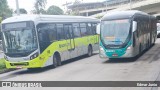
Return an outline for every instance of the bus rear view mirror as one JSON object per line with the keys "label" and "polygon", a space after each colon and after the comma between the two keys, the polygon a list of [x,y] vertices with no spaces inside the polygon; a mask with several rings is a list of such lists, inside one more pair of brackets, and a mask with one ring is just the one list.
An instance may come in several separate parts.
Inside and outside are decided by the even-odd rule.
{"label": "bus rear view mirror", "polygon": [[98,24],[96,28],[97,35],[98,34],[100,34],[100,24]]}
{"label": "bus rear view mirror", "polygon": [[137,22],[135,21],[133,21],[132,30],[132,32],[135,32],[137,29]]}

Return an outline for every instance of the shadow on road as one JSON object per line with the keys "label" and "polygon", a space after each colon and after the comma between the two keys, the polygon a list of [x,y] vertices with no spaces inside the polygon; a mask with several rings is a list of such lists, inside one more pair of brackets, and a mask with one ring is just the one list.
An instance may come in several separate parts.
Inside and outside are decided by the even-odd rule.
{"label": "shadow on road", "polygon": [[126,63],[133,62],[137,60],[137,58],[127,58],[123,59],[122,58],[118,59],[110,59],[104,62],[105,63]]}

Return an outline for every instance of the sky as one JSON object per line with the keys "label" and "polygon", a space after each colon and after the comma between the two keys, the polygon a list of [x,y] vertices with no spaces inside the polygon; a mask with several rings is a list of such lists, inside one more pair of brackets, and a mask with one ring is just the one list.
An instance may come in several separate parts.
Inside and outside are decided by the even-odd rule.
{"label": "sky", "polygon": [[[34,6],[35,0],[18,0],[19,2],[19,8],[24,8],[28,11],[26,12],[29,12],[34,9]],[[70,3],[68,2],[74,2],[74,0],[47,0],[46,10],[49,6],[53,5],[58,6],[65,11],[65,7],[62,5],[66,3],[66,2]],[[16,2],[15,1],[17,0],[7,0],[8,2],[9,7],[13,9],[14,10],[16,10]],[[103,1],[105,0],[82,0],[82,2],[94,2]]]}

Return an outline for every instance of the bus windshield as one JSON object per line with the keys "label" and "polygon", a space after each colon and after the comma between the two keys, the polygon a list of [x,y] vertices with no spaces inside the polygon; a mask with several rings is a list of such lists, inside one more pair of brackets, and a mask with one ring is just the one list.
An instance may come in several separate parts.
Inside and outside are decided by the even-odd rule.
{"label": "bus windshield", "polygon": [[105,45],[110,46],[120,46],[124,45],[125,41],[126,42],[129,35],[130,27],[130,23],[128,19],[123,19],[125,20],[118,20],[106,21],[102,21],[101,28],[101,39]]}
{"label": "bus windshield", "polygon": [[4,52],[10,56],[13,54],[17,54],[21,56],[23,56],[21,55],[25,56],[32,52],[38,48],[36,35],[35,30],[30,28],[26,28],[20,29],[16,28],[15,30],[10,30],[4,31]]}

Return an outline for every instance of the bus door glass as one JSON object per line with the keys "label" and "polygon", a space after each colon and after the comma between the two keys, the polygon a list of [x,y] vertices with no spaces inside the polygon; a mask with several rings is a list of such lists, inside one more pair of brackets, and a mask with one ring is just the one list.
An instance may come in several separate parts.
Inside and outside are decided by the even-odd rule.
{"label": "bus door glass", "polygon": [[38,25],[38,32],[39,40],[40,48],[40,52],[42,52],[50,45],[54,42],[58,40],[57,39],[56,31],[57,33],[56,29],[55,24],[49,23],[42,23]]}
{"label": "bus door glass", "polygon": [[68,46],[68,50],[70,51],[75,49],[74,37],[73,32],[72,25],[71,24],[68,24],[64,25],[64,27],[65,35],[67,40]]}

